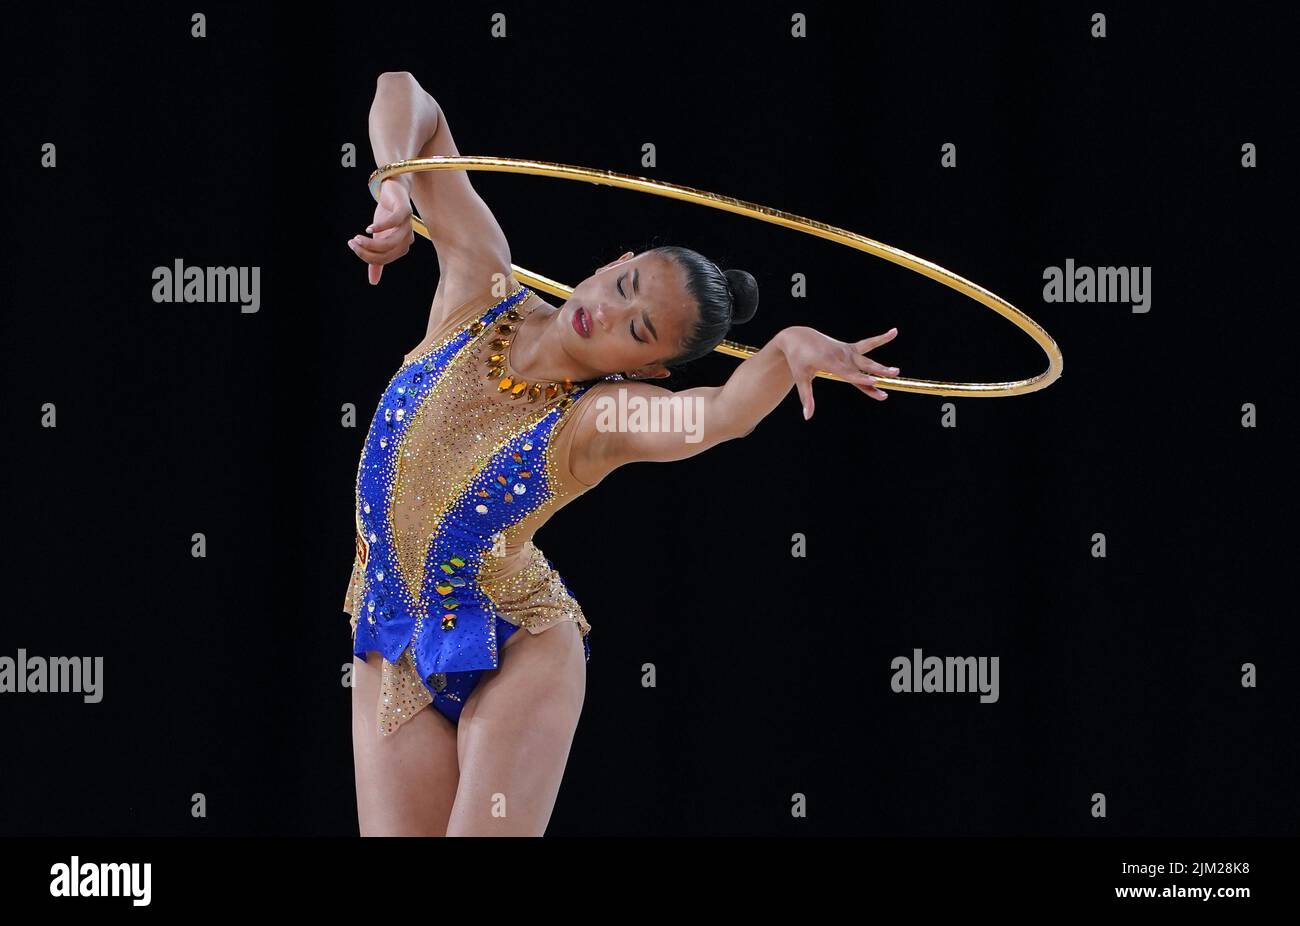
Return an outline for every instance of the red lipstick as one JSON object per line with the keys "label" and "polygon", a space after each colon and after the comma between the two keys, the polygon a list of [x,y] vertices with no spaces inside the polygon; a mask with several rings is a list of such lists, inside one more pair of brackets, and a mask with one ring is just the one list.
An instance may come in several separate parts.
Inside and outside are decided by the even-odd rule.
{"label": "red lipstick", "polygon": [[580,307],[573,313],[572,324],[576,331],[584,338],[590,337],[591,329],[591,320],[584,307]]}

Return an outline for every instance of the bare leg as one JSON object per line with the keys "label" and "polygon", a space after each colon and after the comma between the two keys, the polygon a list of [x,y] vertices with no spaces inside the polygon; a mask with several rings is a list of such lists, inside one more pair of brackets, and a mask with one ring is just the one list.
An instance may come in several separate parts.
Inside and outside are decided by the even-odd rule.
{"label": "bare leg", "polygon": [[486,671],[464,705],[459,724],[460,781],[446,835],[543,836],[555,804],[585,696],[586,668],[580,630],[573,622],[565,621],[534,635],[521,628],[504,645],[499,669]]}
{"label": "bare leg", "polygon": [[376,717],[382,668],[381,653],[369,652],[367,662],[354,655],[352,719],[359,830],[361,836],[404,835],[444,836],[459,782],[456,727],[431,704],[403,724],[396,732],[386,737],[379,732]]}

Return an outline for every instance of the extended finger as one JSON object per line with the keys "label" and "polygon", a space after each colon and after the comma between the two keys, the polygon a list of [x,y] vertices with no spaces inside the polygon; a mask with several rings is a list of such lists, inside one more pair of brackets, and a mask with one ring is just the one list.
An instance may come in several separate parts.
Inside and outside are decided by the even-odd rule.
{"label": "extended finger", "polygon": [[805,380],[797,381],[796,385],[803,408],[803,412],[805,420],[809,419],[812,415],[814,408],[811,379]]}
{"label": "extended finger", "polygon": [[882,376],[889,376],[896,375],[899,371],[898,367],[885,366],[870,358],[860,354],[855,355],[855,362],[858,368],[864,371]]}
{"label": "extended finger", "polygon": [[866,338],[859,341],[853,345],[856,352],[860,354],[868,352],[876,347],[893,339],[899,333],[896,327],[882,334]]}
{"label": "extended finger", "polygon": [[864,393],[878,400],[883,400],[887,398],[887,393],[874,386],[866,386],[855,383],[855,387]]}

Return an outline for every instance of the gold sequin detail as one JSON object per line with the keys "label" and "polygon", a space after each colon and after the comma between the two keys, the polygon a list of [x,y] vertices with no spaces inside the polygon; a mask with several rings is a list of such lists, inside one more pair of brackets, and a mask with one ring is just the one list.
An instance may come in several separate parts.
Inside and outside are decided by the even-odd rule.
{"label": "gold sequin detail", "polygon": [[[402,366],[392,379],[413,365],[422,364],[468,330],[471,336],[447,363],[442,375],[416,407],[404,406],[405,424],[389,494],[390,504],[386,527],[416,617],[415,638],[427,617],[441,623],[443,610],[431,615],[422,598],[425,558],[444,514],[488,463],[509,442],[558,409],[561,414],[546,440],[544,463],[549,491],[523,518],[506,528],[508,554],[503,557],[491,556],[491,548],[478,552],[483,574],[481,587],[503,620],[536,633],[567,619],[577,624],[584,636],[591,630],[584,614],[530,538],[569,495],[551,452],[574,398],[559,387],[545,386],[535,404],[512,400],[521,394],[497,391],[497,382],[482,377],[488,357],[505,347],[498,325],[484,325],[481,318],[502,300],[495,300],[479,311],[479,317],[449,333],[443,340]],[[377,721],[380,732],[389,736],[434,699],[420,680],[409,645],[394,663],[382,657],[382,675]],[[359,549],[344,601],[354,635],[367,595],[365,569]],[[489,653],[497,656],[496,621],[489,621]],[[441,672],[429,677],[429,685],[441,692],[448,680]],[[513,502],[510,492],[503,490],[502,501]],[[523,398],[537,398],[530,387]],[[525,296],[520,307],[537,298]]]}
{"label": "gold sequin detail", "polygon": [[569,620],[577,624],[584,637],[591,629],[578,603],[565,589],[559,574],[548,565],[543,553],[530,539],[523,544],[520,558],[524,566],[518,567],[515,563],[505,564],[505,558],[487,557],[480,572],[479,586],[509,623],[536,633],[558,622]]}
{"label": "gold sequin detail", "polygon": [[[507,392],[514,398],[518,398],[526,392],[529,404],[535,402],[545,388],[547,399],[552,398],[557,392],[572,393],[576,386],[568,377],[561,382],[535,382],[530,384],[510,368],[510,345],[515,337],[492,337],[490,344],[495,353],[490,353],[486,360],[489,378],[499,378],[498,391]],[[496,335],[517,335],[523,317],[515,307],[502,313],[496,323]]]}
{"label": "gold sequin detail", "polygon": [[400,441],[389,501],[388,531],[411,601],[420,601],[427,553],[444,515],[501,447],[552,411],[556,403],[523,404],[509,401],[493,388],[486,388],[480,372],[496,327],[486,325],[477,337],[470,338],[448,363],[440,378],[415,409],[407,409],[407,424]]}
{"label": "gold sequin detail", "polygon": [[[395,664],[382,657],[382,673],[380,689],[380,706],[378,714],[378,729],[381,734],[390,735],[420,710],[432,703],[432,695],[422,682],[412,662],[411,650],[408,646]],[[445,675],[434,675],[430,680],[436,689],[446,684]]]}

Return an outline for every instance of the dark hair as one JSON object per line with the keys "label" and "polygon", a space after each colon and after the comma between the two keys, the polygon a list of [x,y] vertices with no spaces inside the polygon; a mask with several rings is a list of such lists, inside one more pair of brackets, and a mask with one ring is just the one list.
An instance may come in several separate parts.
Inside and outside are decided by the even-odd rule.
{"label": "dark hair", "polygon": [[664,245],[649,249],[674,260],[684,273],[686,288],[699,307],[699,321],[685,339],[680,353],[665,362],[666,367],[681,365],[709,354],[725,337],[732,326],[745,323],[755,316],[758,303],[758,287],[755,278],[745,270],[731,269],[724,272],[712,261],[692,249],[675,245]]}

